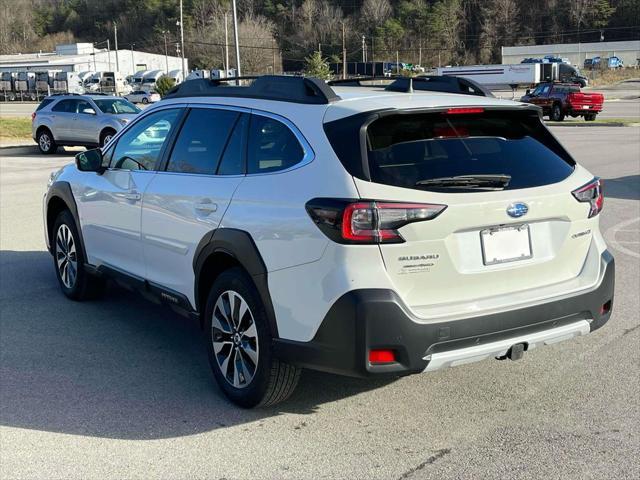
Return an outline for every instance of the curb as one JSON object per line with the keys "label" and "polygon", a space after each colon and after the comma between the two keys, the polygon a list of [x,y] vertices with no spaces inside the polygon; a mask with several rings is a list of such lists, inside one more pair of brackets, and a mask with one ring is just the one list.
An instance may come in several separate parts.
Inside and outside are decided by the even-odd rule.
{"label": "curb", "polygon": [[0,145],[0,155],[6,155],[28,153],[36,153],[38,150],[38,146],[35,144],[18,144],[16,145]]}

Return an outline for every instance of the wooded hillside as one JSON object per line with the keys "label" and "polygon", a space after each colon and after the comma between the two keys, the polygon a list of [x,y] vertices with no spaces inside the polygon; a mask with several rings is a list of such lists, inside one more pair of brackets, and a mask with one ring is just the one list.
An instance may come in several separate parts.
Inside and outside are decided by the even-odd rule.
{"label": "wooded hillside", "polygon": [[[342,56],[343,28],[349,61],[361,61],[364,34],[368,61],[395,61],[397,50],[401,61],[431,65],[500,62],[500,46],[583,41],[640,39],[640,0],[341,0],[238,0],[241,51],[245,73],[272,71],[274,63],[280,70],[281,59],[300,60],[319,48],[324,56],[339,62]],[[178,16],[178,0],[0,0],[0,53],[51,51],[57,43],[77,41],[103,42],[109,37],[113,48],[114,22],[118,25],[119,47],[164,53],[166,39],[169,54],[176,54],[176,42],[179,37]],[[230,2],[225,0],[184,0],[185,30],[185,52],[193,67],[222,67],[224,59],[225,13],[228,19],[229,43],[233,43]],[[234,61],[231,47],[231,66]]]}

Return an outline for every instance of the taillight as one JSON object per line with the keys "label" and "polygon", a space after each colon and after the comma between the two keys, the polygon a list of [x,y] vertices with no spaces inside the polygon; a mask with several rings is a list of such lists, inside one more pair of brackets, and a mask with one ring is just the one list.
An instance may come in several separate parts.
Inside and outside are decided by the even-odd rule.
{"label": "taillight", "polygon": [[306,208],[312,219],[325,234],[334,241],[341,243],[361,244],[400,243],[405,242],[398,229],[410,223],[430,220],[436,217],[446,209],[446,205],[415,203],[404,203],[369,201],[361,201],[351,202],[347,200],[329,199],[314,199],[307,203]]}
{"label": "taillight", "polygon": [[573,196],[580,202],[590,203],[589,218],[596,216],[602,210],[604,201],[604,196],[602,188],[603,182],[600,178],[597,177],[585,185],[577,189],[572,192]]}

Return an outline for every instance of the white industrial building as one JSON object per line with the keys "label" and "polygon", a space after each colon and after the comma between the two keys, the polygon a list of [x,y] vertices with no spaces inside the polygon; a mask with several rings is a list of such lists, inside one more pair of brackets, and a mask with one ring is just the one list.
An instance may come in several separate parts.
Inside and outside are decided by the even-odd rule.
{"label": "white industrial building", "polygon": [[[54,70],[68,72],[97,71],[118,71],[125,77],[138,71],[149,70],[161,70],[166,72],[182,69],[182,61],[180,57],[149,53],[125,49],[115,50],[97,49],[90,43],[75,43],[56,46],[55,52],[0,55],[0,72],[8,72],[41,71]],[[185,71],[188,72],[188,60],[185,58]]]}
{"label": "white industrial building", "polygon": [[559,44],[519,46],[502,47],[502,64],[512,64],[519,63],[525,58],[531,57],[538,58],[550,55],[568,59],[574,65],[582,66],[585,59],[597,56],[604,57],[616,56],[623,60],[625,66],[636,66],[640,61],[640,41],[623,41]]}

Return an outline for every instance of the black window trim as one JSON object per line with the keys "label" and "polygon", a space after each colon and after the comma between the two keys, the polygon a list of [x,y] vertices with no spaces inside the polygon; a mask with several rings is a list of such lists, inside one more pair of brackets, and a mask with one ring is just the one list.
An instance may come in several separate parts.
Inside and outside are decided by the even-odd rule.
{"label": "black window trim", "polygon": [[[315,153],[310,144],[294,123],[281,115],[256,109],[232,105],[205,103],[183,103],[179,104],[167,104],[160,108],[166,109],[174,107],[178,105],[184,109],[183,117],[178,124],[174,134],[170,136],[170,142],[165,149],[161,162],[156,166],[155,171],[160,174],[175,175],[192,175],[221,178],[228,178],[250,176],[275,175],[285,173],[302,167],[312,162],[315,158]],[[187,117],[188,112],[194,108],[203,108],[231,110],[250,115],[257,115],[267,117],[279,121],[289,128],[300,144],[304,153],[302,159],[297,163],[285,169],[268,172],[247,174],[247,151],[244,152],[244,174],[230,175],[208,174],[177,172],[171,172],[166,170],[171,153],[173,150],[177,136]],[[246,151],[249,148],[247,140],[245,143]],[[159,108],[154,107],[153,111],[158,111]],[[227,140],[231,139],[231,133]],[[245,131],[246,136],[249,131]],[[226,144],[223,154],[226,148]]]}

